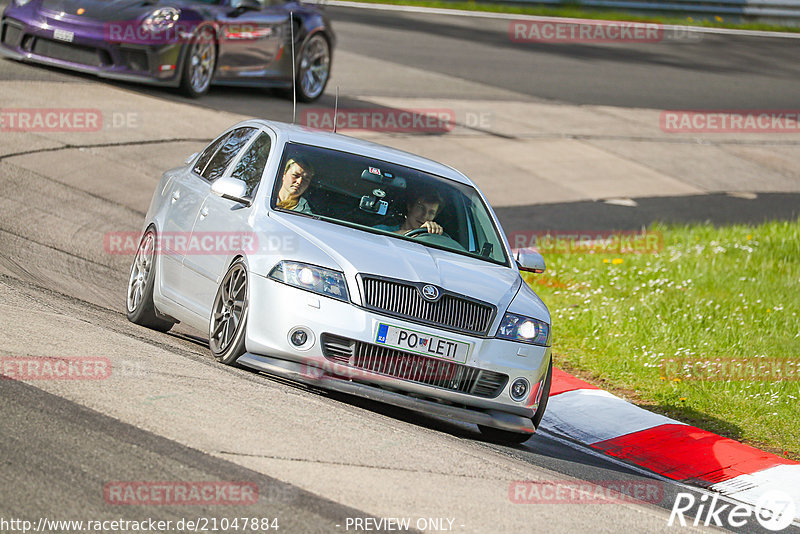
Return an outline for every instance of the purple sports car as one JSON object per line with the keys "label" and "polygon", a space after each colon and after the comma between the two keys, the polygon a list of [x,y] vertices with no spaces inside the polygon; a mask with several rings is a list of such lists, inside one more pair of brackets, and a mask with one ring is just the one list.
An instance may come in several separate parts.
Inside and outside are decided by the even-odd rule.
{"label": "purple sports car", "polygon": [[[102,77],[182,88],[189,96],[198,97],[207,92],[211,84],[244,85],[291,88],[294,69],[298,99],[306,102],[315,100],[322,94],[329,79],[334,35],[327,17],[317,8],[292,0],[109,0],[12,0],[0,19],[0,53],[15,59],[47,64],[95,74]],[[296,64],[293,70],[291,36],[294,35]]]}

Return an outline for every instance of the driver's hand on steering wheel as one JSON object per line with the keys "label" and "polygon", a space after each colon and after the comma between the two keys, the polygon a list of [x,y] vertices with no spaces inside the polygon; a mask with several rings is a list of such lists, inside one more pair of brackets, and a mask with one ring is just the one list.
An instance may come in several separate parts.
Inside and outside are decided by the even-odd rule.
{"label": "driver's hand on steering wheel", "polygon": [[426,228],[428,231],[428,233],[435,234],[443,234],[443,228],[437,223],[433,221],[425,221],[421,226],[421,228]]}

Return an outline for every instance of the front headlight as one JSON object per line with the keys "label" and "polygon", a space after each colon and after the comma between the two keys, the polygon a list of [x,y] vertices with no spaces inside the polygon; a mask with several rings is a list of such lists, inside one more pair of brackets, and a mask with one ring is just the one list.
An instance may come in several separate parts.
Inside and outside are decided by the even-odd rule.
{"label": "front headlight", "polygon": [[281,261],[271,270],[268,276],[273,279],[295,287],[347,302],[349,298],[343,273],[336,271],[299,262]]}
{"label": "front headlight", "polygon": [[158,8],[145,18],[142,24],[143,27],[146,31],[154,33],[162,32],[170,29],[176,24],[180,16],[180,10],[172,7]]}
{"label": "front headlight", "polygon": [[506,313],[502,320],[496,337],[499,338],[528,343],[543,346],[547,346],[549,339],[550,328],[547,323],[531,318],[511,313]]}

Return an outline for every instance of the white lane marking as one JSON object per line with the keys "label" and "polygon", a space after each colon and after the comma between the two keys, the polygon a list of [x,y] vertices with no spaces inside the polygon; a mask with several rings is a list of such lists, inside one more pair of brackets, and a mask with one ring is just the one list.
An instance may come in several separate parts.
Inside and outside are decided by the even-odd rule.
{"label": "white lane marking", "polygon": [[628,207],[637,207],[638,203],[634,200],[630,198],[610,198],[603,201],[605,204],[621,206]]}
{"label": "white lane marking", "polygon": [[800,465],[792,465],[784,464],[740,476],[712,485],[710,488],[725,495],[734,496],[738,500],[754,505],[758,502],[760,498],[768,492],[777,490],[786,493],[795,503],[796,514],[795,519],[800,520]]}
{"label": "white lane marking", "polygon": [[[339,0],[308,1],[308,3],[314,4],[377,10],[457,16],[514,20],[525,20],[560,23],[618,23],[624,21],[610,21],[599,19],[585,19],[561,17],[552,17],[518,14],[469,11],[453,9],[383,4],[377,4]],[[750,30],[723,28],[714,28],[690,26],[670,25],[659,25],[663,30],[682,31],[697,33],[779,38],[800,39],[800,33]]]}
{"label": "white lane marking", "polygon": [[603,390],[579,389],[558,394],[550,397],[542,424],[546,428],[574,438],[583,443],[591,444],[644,430],[665,424],[684,424],[664,416],[640,408]]}

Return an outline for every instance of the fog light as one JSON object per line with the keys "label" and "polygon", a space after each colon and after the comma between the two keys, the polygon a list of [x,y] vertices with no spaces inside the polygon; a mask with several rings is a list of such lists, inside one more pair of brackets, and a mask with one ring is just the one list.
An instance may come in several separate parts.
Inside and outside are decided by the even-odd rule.
{"label": "fog light", "polygon": [[301,329],[298,329],[291,334],[290,339],[291,343],[297,347],[304,345],[308,339],[308,333]]}
{"label": "fog light", "polygon": [[517,401],[521,401],[525,399],[528,393],[530,387],[527,379],[523,378],[517,378],[512,384],[510,388],[510,395],[513,400]]}

